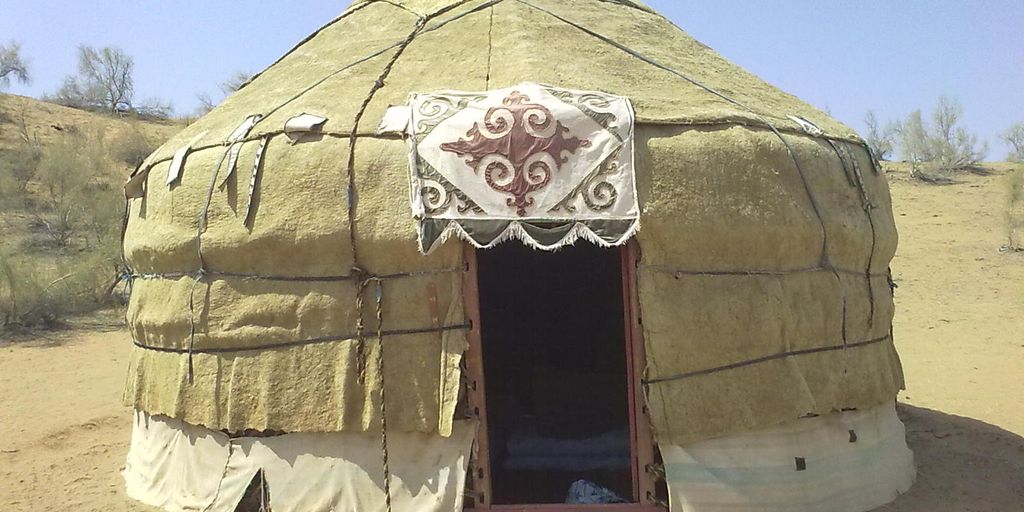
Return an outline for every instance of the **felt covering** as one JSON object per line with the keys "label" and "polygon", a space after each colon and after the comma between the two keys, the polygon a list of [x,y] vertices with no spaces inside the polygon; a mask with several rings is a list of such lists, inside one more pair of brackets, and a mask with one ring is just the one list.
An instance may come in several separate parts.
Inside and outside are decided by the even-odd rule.
{"label": "felt covering", "polygon": [[[414,92],[495,90],[528,81],[628,97],[636,109],[636,177],[643,228],[637,236],[642,256],[638,287],[647,354],[647,394],[659,442],[680,444],[776,424],[810,414],[891,401],[903,379],[889,333],[893,308],[886,273],[897,243],[887,186],[854,132],[825,114],[740,69],[636,2],[597,0],[394,0],[359,2],[152,154],[139,171],[146,194],[131,201],[124,248],[128,263],[138,274],[160,274],[137,279],[128,318],[139,348],[135,349],[126,398],[135,408],[219,430],[252,428],[297,431],[365,430],[376,423],[374,284],[365,291],[363,316],[370,353],[365,386],[358,385],[354,343],[357,283],[350,270],[354,262],[372,275],[429,272],[383,280],[384,330],[413,330],[462,324],[461,245],[450,241],[427,256],[419,254],[409,198],[407,143],[371,132],[390,105],[404,104]],[[389,423],[394,429],[451,432],[464,331],[390,335],[385,338]],[[228,137],[249,115],[264,115],[244,140],[234,174],[223,164]],[[287,120],[304,112],[327,119],[320,132],[291,141],[281,133]],[[356,262],[352,260],[347,169],[353,141],[354,156]],[[270,137],[253,190],[250,222],[245,214],[259,139]],[[223,272],[269,276],[351,276],[347,279],[309,281],[248,279]],[[177,182],[165,185],[173,154],[191,141]],[[213,173],[225,187],[214,188],[200,247],[196,235]],[[825,134],[809,136],[791,116],[808,119]],[[259,350],[263,345],[319,339],[320,343]],[[194,382],[187,379],[190,346]]]}

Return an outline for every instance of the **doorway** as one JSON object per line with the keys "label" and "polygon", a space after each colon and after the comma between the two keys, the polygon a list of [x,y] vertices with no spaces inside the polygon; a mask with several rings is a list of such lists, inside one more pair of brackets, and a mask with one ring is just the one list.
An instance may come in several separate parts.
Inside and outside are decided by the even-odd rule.
{"label": "doorway", "polygon": [[486,462],[490,470],[491,504],[635,503],[633,436],[631,421],[630,376],[623,285],[622,251],[581,244],[552,252],[537,251],[515,242],[476,252],[482,367],[487,383],[483,396],[488,410],[484,424],[489,448]]}

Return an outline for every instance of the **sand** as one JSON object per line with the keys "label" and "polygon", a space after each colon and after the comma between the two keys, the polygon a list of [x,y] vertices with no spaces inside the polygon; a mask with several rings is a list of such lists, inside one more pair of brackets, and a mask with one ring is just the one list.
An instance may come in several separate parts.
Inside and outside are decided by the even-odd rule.
{"label": "sand", "polygon": [[[897,285],[896,341],[905,365],[908,389],[900,395],[900,410],[918,466],[918,481],[910,492],[882,510],[888,512],[977,511],[1024,511],[1024,376],[1024,255],[998,252],[1006,240],[1004,175],[965,177],[963,183],[944,187],[914,183],[898,173],[890,175],[902,246],[893,267]],[[120,475],[130,435],[130,411],[119,404],[130,341],[121,329],[91,326],[32,340],[0,343],[0,511],[152,511],[127,499]]]}

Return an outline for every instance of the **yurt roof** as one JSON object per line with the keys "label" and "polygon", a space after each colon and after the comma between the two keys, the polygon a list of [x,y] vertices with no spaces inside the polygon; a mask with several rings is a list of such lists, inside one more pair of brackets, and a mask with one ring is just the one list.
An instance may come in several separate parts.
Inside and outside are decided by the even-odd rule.
{"label": "yurt roof", "polygon": [[[681,125],[739,124],[776,127],[787,132],[801,129],[790,116],[805,118],[835,138],[857,139],[853,131],[821,111],[735,65],[638,2],[618,0],[370,0],[357,3],[288,52],[221,105],[170,140],[150,158],[149,163],[169,159],[175,149],[198,137],[192,148],[219,144],[249,114],[265,115],[253,134],[280,130],[289,117],[305,112],[329,118],[324,131],[348,135],[360,111],[359,132],[370,133],[389,105],[403,104],[410,93],[449,89],[471,91],[504,87],[527,81],[628,96],[635,105],[638,123]],[[368,104],[362,104],[383,74],[387,76]],[[412,37],[421,19],[425,27]]]}

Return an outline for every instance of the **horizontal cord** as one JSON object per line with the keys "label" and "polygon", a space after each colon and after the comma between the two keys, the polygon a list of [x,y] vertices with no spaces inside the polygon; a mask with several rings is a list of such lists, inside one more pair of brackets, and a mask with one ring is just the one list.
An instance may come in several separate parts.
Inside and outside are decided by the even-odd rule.
{"label": "horizontal cord", "polygon": [[188,272],[143,273],[131,273],[126,276],[130,279],[148,280],[167,279],[177,279],[186,277],[195,278],[211,277],[216,278],[229,278],[245,280],[257,280],[291,282],[327,282],[348,281],[363,278],[382,279],[380,280],[408,277],[417,277],[447,273],[466,272],[466,267],[449,267],[378,275],[372,274],[359,275],[353,274],[318,276],[284,276],[251,274],[209,270],[199,270]]}
{"label": "horizontal cord", "polygon": [[653,384],[671,381],[676,381],[719,372],[790,357],[866,346],[883,342],[891,338],[891,334],[882,337],[864,341],[837,345],[784,352],[758,358],[717,367],[661,377],[656,377],[642,380],[643,384]]}
{"label": "horizontal cord", "polygon": [[[862,277],[866,277],[865,271],[835,268],[830,266],[817,266],[798,269],[784,270],[752,270],[718,271],[712,270],[706,271],[679,269],[664,265],[642,265],[638,268],[673,274],[679,276],[683,275],[702,276],[781,276],[806,273],[823,272],[832,272],[857,276]],[[870,274],[870,277],[887,277],[887,274]]]}
{"label": "horizontal cord", "polygon": [[[248,347],[198,348],[193,348],[190,353],[207,353],[212,354],[268,350],[334,342],[355,339],[356,333],[343,335],[322,337]],[[425,328],[386,330],[381,332],[385,336],[396,336],[458,330],[468,330],[472,328],[472,324],[468,322],[462,324]],[[190,352],[188,348],[162,347],[147,345],[137,340],[133,340],[133,344],[139,348],[159,352],[185,354]]]}

